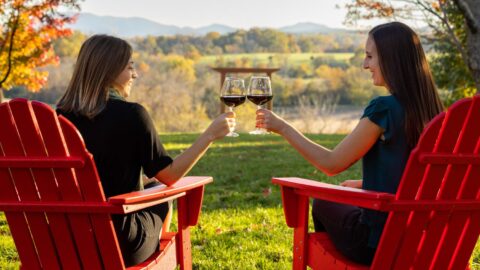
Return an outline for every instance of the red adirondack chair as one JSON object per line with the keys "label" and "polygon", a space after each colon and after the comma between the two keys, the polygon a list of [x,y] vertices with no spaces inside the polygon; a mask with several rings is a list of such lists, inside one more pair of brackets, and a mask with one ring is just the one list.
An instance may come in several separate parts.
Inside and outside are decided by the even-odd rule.
{"label": "red adirondack chair", "polygon": [[[288,226],[294,228],[293,269],[305,269],[307,265],[314,269],[467,269],[468,262],[478,238],[480,230],[480,95],[473,98],[461,100],[452,105],[446,113],[442,113],[433,119],[424,130],[417,146],[411,153],[396,194],[381,193],[333,185],[297,178],[273,178],[272,182],[281,186],[283,206]],[[368,267],[353,263],[337,252],[326,233],[308,233],[309,197],[353,205],[376,210],[388,212],[388,218],[372,265]]]}
{"label": "red adirondack chair", "polygon": [[4,211],[21,261],[21,269],[125,269],[124,264],[112,223],[110,215],[128,213],[170,200],[178,199],[178,231],[163,233],[160,240],[160,250],[143,263],[127,269],[173,269],[179,264],[181,269],[191,269],[191,248],[189,227],[197,224],[203,197],[204,185],[212,182],[212,177],[185,177],[170,187],[157,187],[138,192],[134,192],[105,199],[92,156],[86,149],[79,133],[73,125],[62,116],[57,117],[56,113],[46,105],[35,101],[31,102],[24,99],[16,99],[0,105],[0,211]]}

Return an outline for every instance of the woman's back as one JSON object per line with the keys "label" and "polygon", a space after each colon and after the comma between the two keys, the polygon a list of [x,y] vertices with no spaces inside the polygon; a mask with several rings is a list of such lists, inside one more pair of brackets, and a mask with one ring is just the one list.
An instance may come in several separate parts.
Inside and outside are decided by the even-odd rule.
{"label": "woman's back", "polygon": [[159,171],[171,163],[172,159],[167,154],[157,137],[155,129],[147,112],[141,105],[125,101],[114,97],[110,97],[104,110],[92,119],[86,117],[64,112],[57,110],[74,124],[80,132],[86,144],[87,149],[93,154],[99,175],[101,179],[105,195],[107,197],[142,189],[140,178],[142,169],[147,176],[152,177]]}

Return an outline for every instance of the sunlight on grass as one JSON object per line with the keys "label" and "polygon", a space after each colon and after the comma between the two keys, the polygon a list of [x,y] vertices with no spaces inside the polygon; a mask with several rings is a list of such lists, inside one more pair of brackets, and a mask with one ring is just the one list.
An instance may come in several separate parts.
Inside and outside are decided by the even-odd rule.
{"label": "sunlight on grass", "polygon": [[10,231],[5,218],[4,214],[0,211],[0,269],[19,269],[18,255],[17,255],[13,240],[10,235]]}

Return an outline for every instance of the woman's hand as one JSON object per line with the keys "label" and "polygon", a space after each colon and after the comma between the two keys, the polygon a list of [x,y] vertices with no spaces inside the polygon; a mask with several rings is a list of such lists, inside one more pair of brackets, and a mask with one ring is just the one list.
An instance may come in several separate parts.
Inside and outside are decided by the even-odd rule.
{"label": "woman's hand", "polygon": [[235,113],[233,112],[228,112],[218,116],[210,125],[205,132],[211,142],[212,141],[222,138],[227,134],[231,131],[230,130],[234,128],[236,124],[235,119]]}
{"label": "woman's hand", "polygon": [[357,188],[361,189],[363,184],[363,180],[347,180],[341,183],[340,182],[340,186],[355,188]]}
{"label": "woman's hand", "polygon": [[220,115],[214,120],[212,122],[205,132],[201,134],[199,138],[188,148],[175,158],[171,165],[158,172],[155,178],[169,186],[173,184],[189,172],[196,163],[204,154],[214,140],[224,137],[230,130],[230,128],[235,126],[235,114],[232,112],[228,112]]}
{"label": "woman's hand", "polygon": [[256,127],[263,128],[276,133],[281,134],[288,125],[288,123],[283,119],[271,111],[264,109],[259,109],[256,113]]}

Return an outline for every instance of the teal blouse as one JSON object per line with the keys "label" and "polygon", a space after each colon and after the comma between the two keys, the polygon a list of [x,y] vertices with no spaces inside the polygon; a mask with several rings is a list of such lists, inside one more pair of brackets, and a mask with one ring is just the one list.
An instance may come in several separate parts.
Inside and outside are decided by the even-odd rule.
{"label": "teal blouse", "polygon": [[[404,128],[405,114],[403,107],[394,95],[383,96],[373,99],[365,109],[362,118],[366,117],[384,130],[383,136],[378,139],[372,147],[362,159],[363,181],[363,189],[368,190],[391,193],[396,193],[403,172],[410,153],[410,150],[407,144]],[[387,218],[387,213],[367,209],[363,209],[363,213],[361,217],[361,222],[370,226],[369,246],[373,248],[377,247],[381,235]]]}

